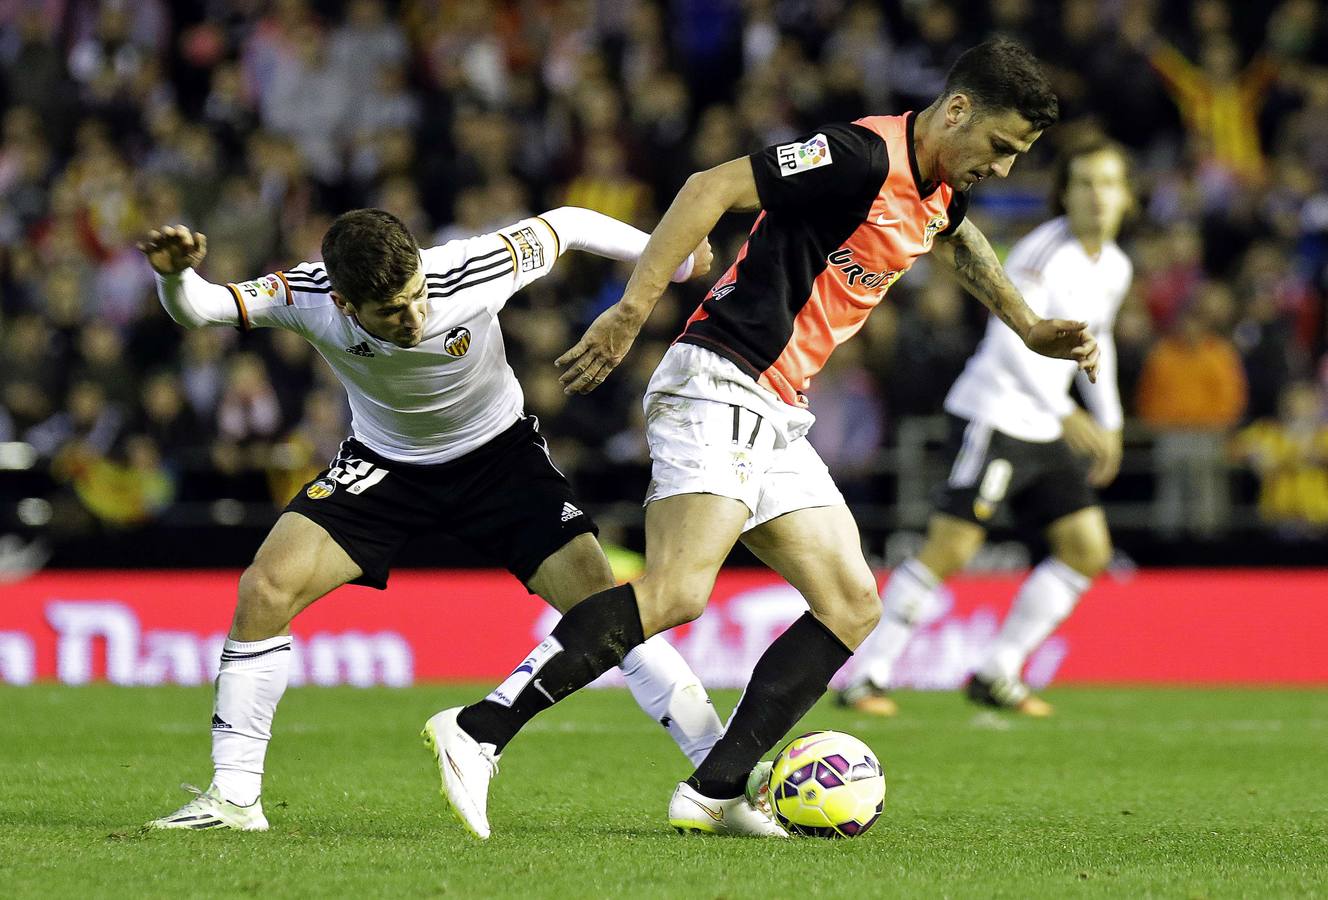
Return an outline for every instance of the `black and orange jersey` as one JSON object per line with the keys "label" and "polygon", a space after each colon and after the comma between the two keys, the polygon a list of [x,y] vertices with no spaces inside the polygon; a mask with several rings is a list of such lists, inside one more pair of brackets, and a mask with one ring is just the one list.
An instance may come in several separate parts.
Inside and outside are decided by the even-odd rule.
{"label": "black and orange jersey", "polygon": [[943,184],[923,185],[913,149],[914,113],[900,116],[875,116],[826,127],[795,142],[771,147],[750,157],[762,210],[734,264],[716,282],[688,322],[679,340],[706,348],[725,356],[789,404],[806,405],[803,392],[835,347],[856,333],[892,284],[931,248],[934,237],[952,232],[963,219],[968,198]]}

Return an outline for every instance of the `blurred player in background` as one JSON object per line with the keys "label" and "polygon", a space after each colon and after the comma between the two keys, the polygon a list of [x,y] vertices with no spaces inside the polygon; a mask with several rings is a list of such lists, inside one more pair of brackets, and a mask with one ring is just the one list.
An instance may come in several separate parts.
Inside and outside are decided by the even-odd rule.
{"label": "blurred player in background", "polygon": [[1108,564],[1113,549],[1106,521],[1094,489],[1113,482],[1121,463],[1122,408],[1116,382],[1114,319],[1131,282],[1132,265],[1115,241],[1134,204],[1125,150],[1103,137],[1085,137],[1067,147],[1056,163],[1052,204],[1057,217],[1039,226],[1013,247],[1005,266],[1032,310],[1046,317],[1072,317],[1087,320],[1100,348],[1098,379],[1077,379],[1087,410],[1079,407],[1070,396],[1076,366],[1032,353],[993,318],[977,350],[945,399],[952,464],[948,479],[940,488],[923,549],[894,572],[884,591],[882,621],[859,655],[860,677],[839,695],[841,702],[865,713],[893,716],[897,705],[887,693],[895,665],[942,582],[965,567],[983,545],[991,519],[1005,502],[1019,524],[1044,529],[1052,554],[1026,578],[988,654],[966,684],[966,695],[974,702],[1036,716],[1051,715],[1051,705],[1031,694],[1020,678],[1027,659],[1071,612],[1083,593]]}
{"label": "blurred player in background", "polygon": [[[393,560],[409,538],[444,532],[499,561],[532,591],[563,612],[585,597],[613,586],[614,580],[590,517],[579,508],[566,477],[554,466],[535,419],[524,414],[522,390],[506,360],[497,314],[515,291],[546,274],[568,248],[626,261],[638,258],[649,236],[622,222],[585,209],[563,207],[491,233],[422,250],[401,220],[381,210],[357,210],[340,215],[322,239],[323,263],[306,263],[241,284],[213,285],[194,271],[206,255],[206,237],[181,226],[152,231],[140,247],[156,273],[160,300],[175,321],[187,328],[215,325],[286,328],[307,339],[332,367],[347,391],[353,415],[352,431],[331,466],[294,496],[241,577],[235,616],[222,653],[212,724],[213,784],[176,812],[149,824],[159,828],[266,830],[260,799],[262,771],[275,708],[287,684],[291,645],[290,622],[305,606],[350,581],[384,590]],[[637,700],[695,762],[704,757],[722,728],[700,681],[672,647],[660,639],[644,643],[622,660],[623,675]],[[707,273],[712,256],[702,240],[671,276],[676,280]]]}
{"label": "blurred player in background", "polygon": [[762,210],[737,260],[711,290],[654,373],[644,402],[654,475],[646,503],[646,572],[631,583],[597,595],[575,608],[511,676],[482,702],[436,714],[425,728],[448,751],[443,776],[449,799],[473,832],[488,837],[487,791],[497,756],[529,718],[597,678],[648,637],[701,615],[727,554],[739,539],[800,591],[810,606],[763,654],[721,740],[691,777],[677,786],[669,807],[669,823],[683,831],[780,836],[784,833],[744,792],[762,755],[804,715],[879,619],[879,600],[853,516],[806,435],[814,419],[803,393],[836,346],[857,332],[891,285],[923,254],[931,251],[1031,348],[1095,371],[1097,350],[1083,322],[1043,319],[1031,311],[1004,273],[985,237],[965,216],[966,190],[987,176],[1002,177],[1059,114],[1056,99],[1032,54],[1009,41],[993,40],[965,52],[951,70],[943,93],[924,111],[841,124],[692,175],[651,237],[620,302],[603,313],[560,362],[567,391],[592,391],[622,361],[667,284],[668,275],[728,210]]}

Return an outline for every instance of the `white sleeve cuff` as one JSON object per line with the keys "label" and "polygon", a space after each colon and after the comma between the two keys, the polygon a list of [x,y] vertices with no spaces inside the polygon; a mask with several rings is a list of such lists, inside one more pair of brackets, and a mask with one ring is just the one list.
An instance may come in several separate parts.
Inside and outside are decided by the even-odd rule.
{"label": "white sleeve cuff", "polygon": [[154,271],[158,296],[162,305],[174,321],[188,329],[208,325],[240,325],[240,315],[234,296],[227,287],[211,283],[204,279],[192,268],[187,268],[180,273],[173,275],[162,275]]}

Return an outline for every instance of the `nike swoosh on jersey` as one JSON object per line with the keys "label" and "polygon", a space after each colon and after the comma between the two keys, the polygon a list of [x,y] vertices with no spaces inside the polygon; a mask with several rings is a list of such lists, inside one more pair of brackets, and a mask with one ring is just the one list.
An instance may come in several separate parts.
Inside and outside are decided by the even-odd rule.
{"label": "nike swoosh on jersey", "polygon": [[888,219],[882,214],[877,216],[876,220],[876,224],[884,226],[899,224],[902,220],[900,219]]}

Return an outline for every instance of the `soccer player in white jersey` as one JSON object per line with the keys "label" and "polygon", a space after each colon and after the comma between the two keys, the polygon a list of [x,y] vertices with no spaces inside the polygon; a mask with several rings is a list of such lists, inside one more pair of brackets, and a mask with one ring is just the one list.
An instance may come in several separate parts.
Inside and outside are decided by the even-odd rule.
{"label": "soccer player in white jersey", "polygon": [[1051,553],[1026,579],[988,653],[966,684],[965,691],[972,702],[1035,716],[1051,715],[1051,705],[1030,693],[1020,676],[1028,658],[1071,612],[1083,593],[1108,564],[1112,550],[1106,519],[1094,490],[1113,481],[1120,466],[1122,411],[1116,381],[1116,356],[1112,334],[1115,317],[1131,281],[1132,265],[1115,241],[1133,202],[1124,150],[1103,138],[1090,136],[1068,146],[1057,162],[1052,203],[1058,216],[1035,229],[1014,247],[1005,266],[1031,307],[1041,315],[1087,320],[1100,350],[1097,382],[1077,379],[1088,412],[1070,398],[1076,366],[1029,352],[995,320],[945,400],[953,462],[948,479],[940,488],[924,547],[894,572],[883,593],[883,615],[876,631],[859,652],[858,678],[839,696],[842,703],[872,715],[894,715],[898,708],[888,693],[893,669],[941,583],[964,567],[984,544],[990,520],[1004,502],[1022,524],[1045,529]]}
{"label": "soccer player in white jersey", "polygon": [[[180,225],[154,231],[139,245],[157,275],[159,296],[168,313],[182,326],[280,327],[302,335],[326,359],[346,388],[353,414],[352,432],[334,461],[292,499],[239,581],[237,608],[222,654],[212,721],[213,783],[174,813],[148,824],[160,828],[266,830],[259,791],[275,708],[288,682],[291,620],[308,605],[348,581],[385,589],[391,562],[409,537],[445,532],[501,561],[527,588],[561,611],[615,584],[593,524],[576,502],[568,482],[553,464],[535,419],[523,414],[523,393],[506,359],[497,315],[511,294],[548,272],[567,248],[621,260],[638,259],[649,237],[633,227],[589,210],[563,207],[484,235],[422,250],[400,219],[380,210],[356,210],[337,217],[322,241],[323,263],[306,263],[241,284],[213,285],[194,271],[206,254],[206,237]],[[623,660],[625,681],[645,711],[666,728],[693,762],[702,759],[723,731],[702,685],[673,647],[653,639]],[[707,272],[712,258],[704,240],[673,276],[676,281]]]}

